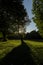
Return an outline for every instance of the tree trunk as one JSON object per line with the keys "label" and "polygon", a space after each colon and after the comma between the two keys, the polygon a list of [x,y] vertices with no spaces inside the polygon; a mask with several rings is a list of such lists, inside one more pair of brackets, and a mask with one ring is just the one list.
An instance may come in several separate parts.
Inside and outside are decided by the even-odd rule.
{"label": "tree trunk", "polygon": [[3,36],[3,41],[7,41],[6,36],[6,32],[4,31],[2,32]]}
{"label": "tree trunk", "polygon": [[21,35],[21,42],[23,45],[23,39]]}
{"label": "tree trunk", "polygon": [[23,38],[22,33],[20,36],[19,31],[19,23],[18,26],[18,34],[20,38],[21,42],[22,45],[23,43]]}

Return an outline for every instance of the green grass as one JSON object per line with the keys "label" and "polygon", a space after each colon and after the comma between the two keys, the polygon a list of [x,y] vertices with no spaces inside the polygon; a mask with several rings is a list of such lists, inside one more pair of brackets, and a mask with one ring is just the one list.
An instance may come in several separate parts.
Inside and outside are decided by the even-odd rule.
{"label": "green grass", "polygon": [[29,44],[33,46],[34,47],[43,47],[43,42],[35,41],[28,40],[24,41],[29,45]]}
{"label": "green grass", "polygon": [[[33,41],[28,40],[24,40],[29,47],[31,48],[33,57],[35,61],[41,63],[39,62],[43,62],[43,42]],[[15,47],[19,46],[21,43],[21,41],[19,40],[9,40],[6,42],[0,42],[0,59],[1,59],[9,52]]]}
{"label": "green grass", "polygon": [[26,40],[25,42],[26,42],[29,47],[30,45],[31,51],[32,49],[32,54],[34,58],[36,61],[37,62],[38,60],[39,64],[41,62],[43,62],[43,42],[34,41],[30,41]]}
{"label": "green grass", "polygon": [[6,42],[0,42],[0,60],[2,58],[15,47],[18,47],[16,46],[20,45],[21,41],[20,43],[20,40],[9,40]]}

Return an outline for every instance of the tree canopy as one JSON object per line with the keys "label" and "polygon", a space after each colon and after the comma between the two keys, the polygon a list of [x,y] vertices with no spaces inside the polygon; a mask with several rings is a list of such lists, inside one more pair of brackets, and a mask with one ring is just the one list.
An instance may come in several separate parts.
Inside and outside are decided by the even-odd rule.
{"label": "tree canopy", "polygon": [[34,15],[33,19],[37,26],[39,30],[40,35],[43,37],[43,0],[33,0],[33,8],[32,12],[33,10],[33,15]]}
{"label": "tree canopy", "polygon": [[[9,28],[12,28],[12,24],[15,28],[17,25],[18,27],[17,27],[19,32],[19,24],[20,25],[23,27],[24,27],[24,26],[27,22],[31,22],[30,21],[28,18],[26,10],[24,7],[23,2],[23,0],[0,0],[0,30],[3,34],[3,35],[5,39],[5,36]],[[17,30],[17,29],[16,29],[16,30]]]}

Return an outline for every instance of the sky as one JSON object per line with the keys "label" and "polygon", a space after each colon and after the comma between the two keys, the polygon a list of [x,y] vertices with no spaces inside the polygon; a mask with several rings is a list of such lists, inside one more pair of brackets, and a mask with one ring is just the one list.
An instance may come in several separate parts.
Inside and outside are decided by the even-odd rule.
{"label": "sky", "polygon": [[33,22],[32,17],[33,17],[32,10],[32,0],[24,0],[24,3],[23,3],[25,7],[28,14],[29,18],[31,21],[30,25],[26,27],[26,32],[30,32],[34,30],[38,31],[36,30],[38,30],[35,23]]}

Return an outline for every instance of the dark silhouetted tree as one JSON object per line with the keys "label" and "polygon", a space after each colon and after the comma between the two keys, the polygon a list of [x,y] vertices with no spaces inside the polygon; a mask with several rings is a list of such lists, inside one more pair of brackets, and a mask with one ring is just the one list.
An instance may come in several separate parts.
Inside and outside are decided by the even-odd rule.
{"label": "dark silhouetted tree", "polygon": [[27,33],[25,38],[28,39],[37,40],[42,39],[38,31],[37,32],[34,30],[29,33]]}
{"label": "dark silhouetted tree", "polygon": [[[24,9],[23,0],[0,0],[0,31],[2,32],[3,36],[3,40],[6,41],[6,35],[8,31],[9,28],[11,28],[12,24],[15,28],[13,29],[14,31],[16,27],[14,26],[18,26],[17,29],[18,27],[18,32],[19,30],[19,25],[23,26],[24,28],[24,26],[27,22],[31,22],[30,21],[27,17],[27,13],[25,7]],[[27,18],[27,19],[26,20],[26,18]]]}

